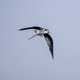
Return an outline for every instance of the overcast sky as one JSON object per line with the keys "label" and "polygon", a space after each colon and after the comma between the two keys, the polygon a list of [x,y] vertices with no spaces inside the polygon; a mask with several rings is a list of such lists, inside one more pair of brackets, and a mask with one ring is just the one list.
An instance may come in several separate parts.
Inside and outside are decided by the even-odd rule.
{"label": "overcast sky", "polygon": [[[80,35],[79,37],[80,31],[80,1],[78,0],[74,1],[76,0],[0,0],[0,80],[80,80]],[[44,39],[39,37],[37,37],[31,40],[28,40],[29,37],[31,37],[32,33],[31,31],[21,31],[23,32],[18,31],[19,28],[23,28],[25,25],[26,27],[35,26],[33,25],[40,26],[48,26],[45,28],[47,28],[53,33],[50,33],[54,41],[54,60],[52,60],[51,56],[46,43]]]}

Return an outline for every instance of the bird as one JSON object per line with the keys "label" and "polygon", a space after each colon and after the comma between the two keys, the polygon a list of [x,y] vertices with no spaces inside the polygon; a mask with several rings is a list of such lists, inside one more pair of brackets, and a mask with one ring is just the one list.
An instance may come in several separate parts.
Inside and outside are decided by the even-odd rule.
{"label": "bird", "polygon": [[30,39],[34,38],[36,36],[40,36],[45,38],[45,42],[46,41],[49,48],[50,54],[51,52],[52,60],[54,58],[53,51],[53,40],[48,29],[41,27],[37,26],[33,26],[31,27],[27,27],[19,29],[19,31],[27,30],[31,30],[29,29],[34,30],[35,35],[33,35],[33,36],[28,39]]}

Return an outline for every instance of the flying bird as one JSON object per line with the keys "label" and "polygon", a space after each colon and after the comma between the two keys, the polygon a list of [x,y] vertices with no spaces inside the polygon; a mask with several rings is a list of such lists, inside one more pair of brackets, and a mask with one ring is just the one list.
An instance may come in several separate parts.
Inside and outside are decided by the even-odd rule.
{"label": "flying bird", "polygon": [[49,30],[45,28],[37,26],[33,26],[31,27],[23,28],[19,29],[19,31],[28,30],[32,29],[33,31],[34,29],[35,35],[33,35],[33,36],[28,39],[31,39],[35,37],[35,36],[39,36],[44,37],[46,41],[50,51],[52,58],[53,59],[54,58],[53,51],[53,40],[49,33]]}

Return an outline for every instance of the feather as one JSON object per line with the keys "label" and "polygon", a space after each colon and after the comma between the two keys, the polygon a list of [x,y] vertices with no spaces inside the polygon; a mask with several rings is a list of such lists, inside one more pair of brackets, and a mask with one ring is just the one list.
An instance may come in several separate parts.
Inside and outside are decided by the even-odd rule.
{"label": "feather", "polygon": [[48,46],[52,56],[52,58],[54,58],[53,51],[53,41],[51,36],[47,33],[45,33],[44,36]]}
{"label": "feather", "polygon": [[44,28],[36,26],[32,26],[32,27],[23,28],[19,29],[20,31],[25,30],[31,29],[42,30]]}

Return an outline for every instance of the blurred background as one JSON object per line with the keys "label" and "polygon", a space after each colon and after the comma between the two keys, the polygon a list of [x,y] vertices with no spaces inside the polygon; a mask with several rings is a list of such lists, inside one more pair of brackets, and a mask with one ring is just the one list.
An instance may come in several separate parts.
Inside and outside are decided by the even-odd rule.
{"label": "blurred background", "polygon": [[[80,33],[80,9],[79,11],[80,5],[80,1],[78,0],[74,1],[76,0],[0,0],[0,80],[80,80],[80,61],[80,39],[79,35]],[[54,43],[54,60],[52,60],[48,47],[44,39],[39,37],[37,37],[31,40],[28,40],[28,39],[32,34],[32,32],[30,31],[23,31],[21,32],[17,30],[24,27],[25,26],[26,27],[35,26],[33,25],[40,26],[44,26],[50,30]]]}

